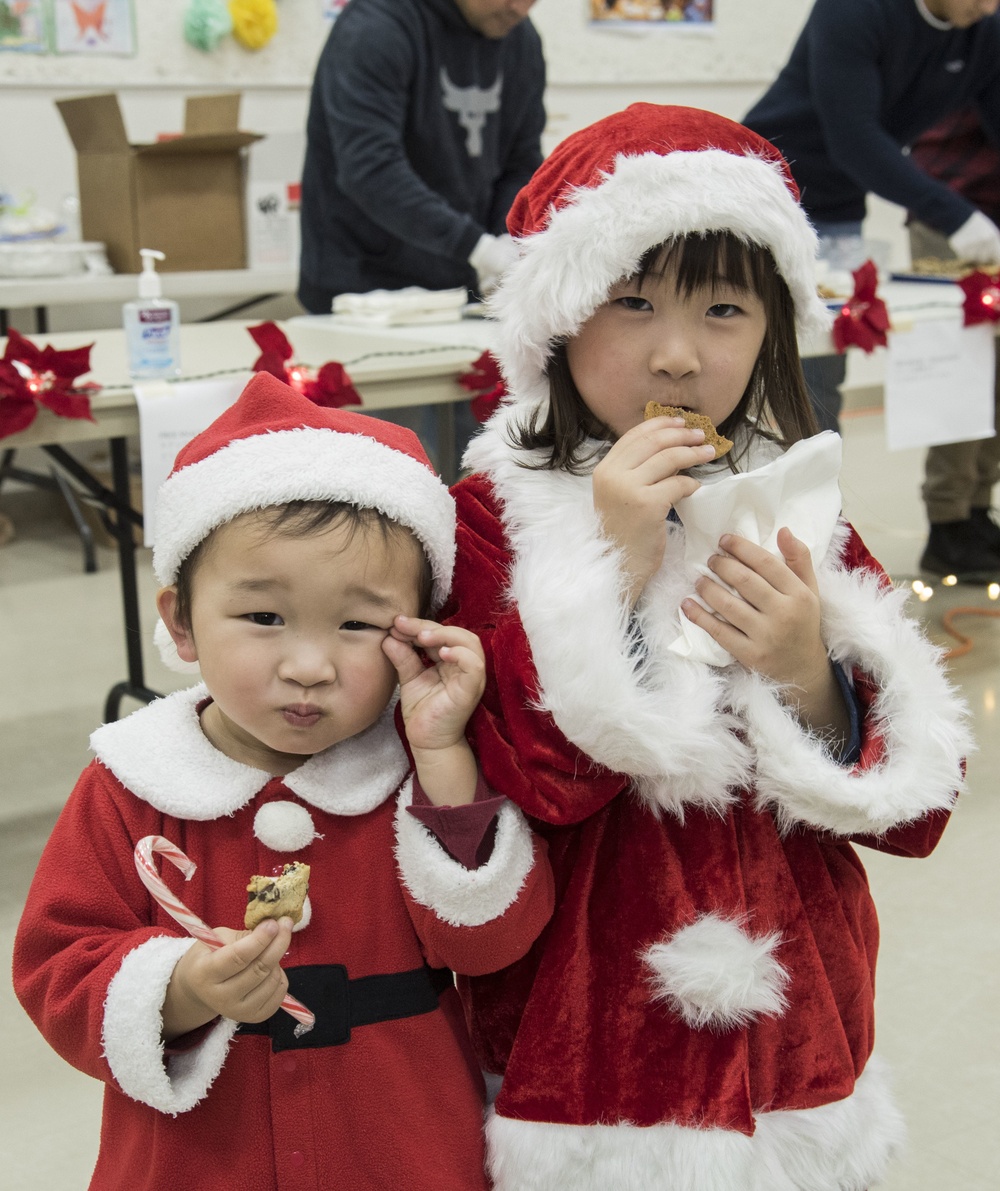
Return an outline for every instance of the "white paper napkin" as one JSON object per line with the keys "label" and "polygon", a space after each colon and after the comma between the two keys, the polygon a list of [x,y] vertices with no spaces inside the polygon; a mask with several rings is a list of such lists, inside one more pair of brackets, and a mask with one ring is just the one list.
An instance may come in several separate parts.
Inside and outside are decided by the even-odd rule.
{"label": "white paper napkin", "polygon": [[[694,571],[718,579],[706,566],[708,558],[719,551],[719,539],[725,533],[734,533],[762,546],[780,557],[776,539],[779,528],[786,527],[809,548],[815,566],[827,553],[842,505],[839,481],[842,442],[838,434],[828,431],[799,442],[768,464],[748,473],[727,475],[703,486],[675,506],[685,530],[685,564]],[[674,653],[721,667],[734,659],[707,633],[678,612],[680,636],[669,647]]]}

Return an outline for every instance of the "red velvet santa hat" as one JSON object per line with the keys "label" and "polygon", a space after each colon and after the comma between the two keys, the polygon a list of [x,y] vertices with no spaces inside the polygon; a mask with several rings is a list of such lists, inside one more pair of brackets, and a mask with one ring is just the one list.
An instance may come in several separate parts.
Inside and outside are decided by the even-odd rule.
{"label": "red velvet santa hat", "polygon": [[421,543],[432,567],[434,606],[440,606],[450,590],[455,552],[455,511],[452,497],[431,466],[418,438],[411,430],[358,413],[318,406],[267,373],[257,373],[231,407],[180,451],[170,474],[157,493],[153,567],[161,585],[174,583],[180,564],[211,531],[243,513],[298,500],[338,501],[376,510],[411,530]]}
{"label": "red velvet santa hat", "polygon": [[800,335],[827,329],[831,316],[816,295],[814,262],[818,240],[798,201],[798,191],[785,162],[774,146],[747,128],[721,116],[694,108],[637,103],[568,137],[550,155],[518,195],[508,216],[508,230],[520,241],[521,257],[508,271],[490,306],[500,322],[498,352],[510,392],[516,402],[547,402],[545,367],[553,341],[573,335],[604,299],[612,285],[634,271],[648,250],[674,237],[723,230],[769,249],[792,295]]}

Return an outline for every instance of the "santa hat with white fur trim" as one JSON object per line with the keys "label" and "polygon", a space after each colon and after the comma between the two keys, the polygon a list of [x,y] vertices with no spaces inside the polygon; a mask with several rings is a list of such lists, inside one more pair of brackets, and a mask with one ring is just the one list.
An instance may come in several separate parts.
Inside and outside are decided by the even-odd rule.
{"label": "santa hat with white fur trim", "polygon": [[782,156],[769,142],[747,128],[721,116],[694,108],[637,103],[568,137],[550,155],[518,195],[507,218],[508,231],[519,241],[520,259],[511,266],[489,306],[500,322],[497,352],[513,401],[542,405],[549,399],[545,370],[553,342],[575,334],[620,279],[634,272],[648,250],[674,237],[725,230],[768,249],[792,295],[799,334],[810,334],[829,327],[830,315],[816,295],[814,264],[818,240],[798,201],[798,189]]}
{"label": "santa hat with white fur trim", "polygon": [[433,605],[439,608],[450,590],[454,561],[455,514],[453,498],[432,467],[416,435],[408,429],[358,413],[318,406],[267,373],[258,373],[232,406],[179,452],[172,471],[157,493],[153,568],[161,585],[174,583],[181,563],[210,532],[243,513],[300,500],[343,502],[376,510],[415,533],[431,564]]}

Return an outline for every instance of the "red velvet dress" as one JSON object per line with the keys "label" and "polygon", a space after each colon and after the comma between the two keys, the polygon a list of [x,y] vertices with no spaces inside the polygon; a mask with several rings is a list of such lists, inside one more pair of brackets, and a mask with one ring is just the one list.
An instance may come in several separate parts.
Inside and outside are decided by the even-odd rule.
{"label": "red velvet dress", "polygon": [[873,999],[878,926],[864,871],[851,840],[907,856],[926,856],[940,836],[961,777],[965,716],[936,658],[854,531],[843,525],[819,571],[827,648],[854,679],[862,713],[860,761],[845,768],[786,711],[772,684],[734,665],[718,669],[670,653],[678,605],[694,579],[683,574],[681,526],[672,528],[664,561],[632,619],[620,603],[616,561],[599,534],[587,476],[526,470],[491,423],[469,452],[477,473],[457,485],[458,563],[448,617],[479,633],[487,650],[488,688],[470,728],[485,780],[517,802],[547,841],[557,889],[554,918],[526,957],[501,972],[460,981],[484,1070],[504,1078],[488,1129],[492,1174],[503,1191],[586,1189],[697,1191],[862,1188],[875,1184],[902,1133],[874,1048]]}

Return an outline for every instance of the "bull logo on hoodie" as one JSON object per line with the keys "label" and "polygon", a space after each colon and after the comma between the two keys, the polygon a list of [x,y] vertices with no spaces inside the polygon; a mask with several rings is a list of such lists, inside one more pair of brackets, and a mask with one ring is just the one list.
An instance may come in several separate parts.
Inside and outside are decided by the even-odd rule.
{"label": "bull logo on hoodie", "polygon": [[466,132],[466,147],[469,157],[480,157],[483,151],[482,133],[488,116],[499,111],[502,88],[501,74],[490,88],[480,88],[476,86],[460,87],[452,83],[443,66],[440,73],[444,109],[456,114],[460,125]]}

